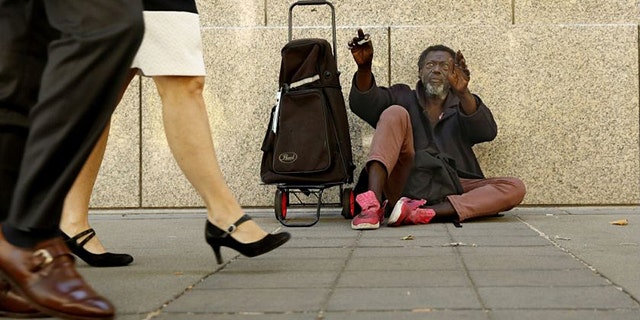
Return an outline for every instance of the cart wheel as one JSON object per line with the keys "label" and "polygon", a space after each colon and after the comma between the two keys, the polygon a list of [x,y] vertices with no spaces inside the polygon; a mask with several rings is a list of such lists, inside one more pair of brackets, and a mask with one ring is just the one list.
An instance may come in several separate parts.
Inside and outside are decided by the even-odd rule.
{"label": "cart wheel", "polygon": [[342,216],[346,219],[351,219],[354,217],[355,209],[355,196],[353,190],[350,188],[344,188],[342,194],[341,200],[342,206]]}
{"label": "cart wheel", "polygon": [[283,220],[286,219],[287,212],[288,198],[288,192],[286,192],[280,189],[277,189],[275,193],[274,206],[276,218],[279,220]]}

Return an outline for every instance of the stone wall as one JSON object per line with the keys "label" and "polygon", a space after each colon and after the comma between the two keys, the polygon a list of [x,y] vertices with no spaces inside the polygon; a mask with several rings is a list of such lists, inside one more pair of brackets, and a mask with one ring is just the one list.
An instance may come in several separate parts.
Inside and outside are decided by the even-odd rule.
{"label": "stone wall", "polygon": [[[416,58],[427,45],[441,43],[463,51],[472,74],[470,87],[492,110],[499,126],[499,136],[495,141],[476,146],[476,151],[487,176],[517,176],[524,180],[528,188],[525,205],[636,205],[640,203],[639,102],[639,40],[640,5],[637,0],[532,1],[528,0],[435,0],[419,1],[335,0],[339,67],[346,100],[355,66],[346,45],[359,26],[372,35],[375,51],[373,70],[381,86],[402,82],[413,86],[417,78]],[[262,185],[259,177],[260,147],[277,87],[281,48],[287,41],[288,10],[291,0],[199,0],[208,76],[205,93],[214,139],[224,174],[244,207],[272,206],[275,187]],[[163,131],[160,102],[151,79],[141,78],[132,83],[114,116],[107,152],[91,203],[94,208],[202,207],[203,203],[177,167],[168,148]],[[312,37],[331,38],[328,7],[305,7],[294,9],[294,37]],[[363,121],[350,114],[350,122],[354,156],[360,171],[372,132]]]}

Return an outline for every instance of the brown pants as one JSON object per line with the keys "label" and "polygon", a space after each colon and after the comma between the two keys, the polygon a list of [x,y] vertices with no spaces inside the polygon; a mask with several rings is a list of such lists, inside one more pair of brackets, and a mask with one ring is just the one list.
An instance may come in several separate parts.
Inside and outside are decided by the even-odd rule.
{"label": "brown pants", "polygon": [[[388,174],[387,183],[384,188],[386,196],[392,206],[399,199],[412,166],[415,153],[413,145],[413,139],[411,123],[408,112],[401,106],[391,106],[382,113],[377,124],[367,162],[378,161],[384,165]],[[472,218],[492,215],[509,210],[521,203],[526,192],[525,185],[520,179],[509,177],[501,178],[471,179],[460,179],[464,192],[460,195],[451,195],[447,198],[458,214],[461,221]]]}

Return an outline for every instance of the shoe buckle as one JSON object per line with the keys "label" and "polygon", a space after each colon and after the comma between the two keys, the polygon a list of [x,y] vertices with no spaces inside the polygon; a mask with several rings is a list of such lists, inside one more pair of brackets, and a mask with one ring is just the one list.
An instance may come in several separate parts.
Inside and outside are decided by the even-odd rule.
{"label": "shoe buckle", "polygon": [[251,221],[251,217],[245,214],[234,223],[229,226],[226,231],[226,235],[230,235],[231,234],[237,230],[238,226],[247,221]]}
{"label": "shoe buckle", "polygon": [[38,267],[39,268],[49,264],[53,261],[53,257],[48,250],[44,249],[39,249],[34,252],[33,255],[34,258],[40,258],[40,261],[38,262],[36,267]]}
{"label": "shoe buckle", "polygon": [[227,234],[230,234],[236,231],[237,230],[237,226],[234,224],[230,225],[227,229]]}

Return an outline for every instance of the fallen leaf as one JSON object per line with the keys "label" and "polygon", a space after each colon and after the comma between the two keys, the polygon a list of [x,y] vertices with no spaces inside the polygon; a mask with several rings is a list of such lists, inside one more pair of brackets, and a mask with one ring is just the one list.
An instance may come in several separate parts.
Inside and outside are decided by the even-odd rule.
{"label": "fallen leaf", "polygon": [[443,244],[442,246],[458,247],[461,246],[469,246],[476,247],[478,246],[474,243],[473,243],[470,245],[466,243],[462,242],[453,242],[451,243]]}
{"label": "fallen leaf", "polygon": [[429,308],[424,308],[422,309],[412,309],[411,312],[416,313],[422,313],[429,312],[433,312],[433,309]]}
{"label": "fallen leaf", "polygon": [[614,225],[625,226],[623,225],[628,225],[628,220],[626,219],[623,219],[619,220],[611,221],[610,224]]}

